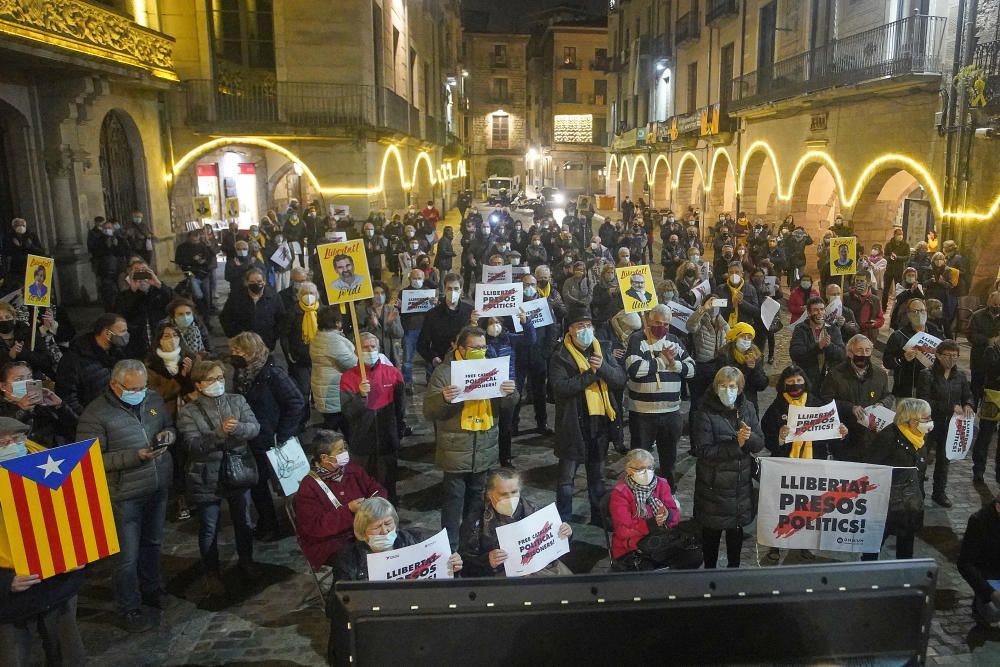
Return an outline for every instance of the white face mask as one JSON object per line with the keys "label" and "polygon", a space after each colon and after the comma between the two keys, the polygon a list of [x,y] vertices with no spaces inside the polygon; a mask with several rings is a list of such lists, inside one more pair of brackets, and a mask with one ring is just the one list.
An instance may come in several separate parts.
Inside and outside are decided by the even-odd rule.
{"label": "white face mask", "polygon": [[394,530],[385,535],[372,535],[368,536],[367,541],[371,549],[376,552],[386,551],[391,549],[397,537],[397,531]]}
{"label": "white face mask", "polygon": [[644,470],[632,472],[630,475],[631,479],[637,484],[641,486],[649,485],[653,481],[654,474],[651,469],[644,469]]}
{"label": "white face mask", "polygon": [[730,283],[734,286],[740,285],[742,281],[742,277],[738,274],[734,274],[730,276]]}
{"label": "white face mask", "polygon": [[488,335],[491,337],[498,337],[502,331],[502,327],[498,324],[490,324],[487,328]]}
{"label": "white face mask", "polygon": [[920,422],[918,425],[917,430],[922,433],[926,434],[932,431],[935,424],[931,421],[929,422]]}
{"label": "white face mask", "polygon": [[424,281],[421,279],[417,279],[415,280],[411,280],[411,286],[416,289],[421,289]]}
{"label": "white face mask", "polygon": [[751,348],[752,344],[752,340],[744,339],[737,339],[736,344],[737,349],[741,352],[745,353]]}
{"label": "white face mask", "polygon": [[314,305],[317,301],[317,296],[313,294],[305,294],[302,298],[303,302],[308,306]]}
{"label": "white face mask", "polygon": [[716,390],[717,395],[722,403],[727,407],[734,407],[736,399],[738,395],[738,391],[734,388],[723,388],[721,387]]}
{"label": "white face mask", "polygon": [[447,296],[449,303],[453,304],[457,304],[459,301],[461,293],[461,290],[457,289],[451,289],[447,291]]}
{"label": "white face mask", "polygon": [[513,515],[517,508],[519,503],[519,495],[515,495],[510,497],[501,499],[495,503],[494,508],[501,514],[509,517]]}
{"label": "white face mask", "polygon": [[336,461],[338,466],[342,468],[348,464],[350,460],[349,452],[343,451],[336,455]]}
{"label": "white face mask", "polygon": [[210,384],[204,389],[202,391],[206,396],[213,397],[221,396],[225,391],[225,386],[224,381],[218,381]]}

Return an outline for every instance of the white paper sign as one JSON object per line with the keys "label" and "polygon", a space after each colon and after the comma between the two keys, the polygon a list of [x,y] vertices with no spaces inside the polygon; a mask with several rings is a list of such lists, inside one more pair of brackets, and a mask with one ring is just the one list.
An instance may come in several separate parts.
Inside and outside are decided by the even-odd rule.
{"label": "white paper sign", "polygon": [[401,312],[405,314],[427,312],[433,308],[437,292],[433,289],[421,290],[411,289],[405,289],[401,291]]}
{"label": "white paper sign", "polygon": [[287,243],[282,243],[277,248],[275,252],[271,257],[270,260],[279,266],[283,269],[287,268],[291,262],[293,258],[291,251]]}
{"label": "white paper sign", "polygon": [[446,530],[442,530],[429,539],[417,544],[393,550],[367,554],[369,581],[373,582],[388,581],[454,578],[448,569],[447,562],[451,552]]}
{"label": "white paper sign", "polygon": [[[522,307],[525,312],[527,317],[532,322],[534,329],[553,324],[554,321],[550,305],[547,299],[543,297],[522,302]],[[515,316],[512,318],[514,328],[516,332],[521,332],[525,328],[521,325],[519,317]]]}
{"label": "white paper sign", "polygon": [[757,522],[757,542],[772,547],[868,553],[878,552],[881,547],[889,501],[893,471],[892,467],[816,459],[793,459],[766,457],[760,459],[762,466]]}
{"label": "white paper sign", "polygon": [[842,316],[843,312],[843,305],[840,297],[834,297],[827,305],[824,310],[824,319],[828,324],[832,323],[837,318]]}
{"label": "white paper sign", "polygon": [[512,265],[492,266],[486,265],[482,267],[482,283],[493,285],[511,283],[513,279]]}
{"label": "white paper sign", "polygon": [[712,299],[712,306],[716,308],[725,308],[728,303],[728,299],[717,298]]}
{"label": "white paper sign", "polygon": [[777,288],[777,284],[778,276],[764,276],[764,281],[765,291],[767,295],[772,297],[775,295]]}
{"label": "white paper sign", "polygon": [[971,449],[973,441],[975,417],[968,418],[955,415],[950,419],[945,445],[947,460],[960,460],[965,458]]}
{"label": "white paper sign", "polygon": [[785,439],[786,443],[797,441],[814,441],[836,439],[840,439],[839,428],[841,424],[835,402],[831,402],[825,405],[816,407],[789,405],[786,423],[789,427],[789,432]]}
{"label": "white paper sign", "polygon": [[296,255],[302,255],[302,246],[299,242],[295,241],[291,243],[291,248],[292,252]]}
{"label": "white paper sign", "polygon": [[688,332],[688,319],[693,314],[693,310],[682,304],[675,301],[671,301],[666,304],[670,309],[672,313],[671,325],[686,333]]}
{"label": "white paper sign", "polygon": [[933,363],[936,357],[936,349],[942,340],[925,332],[917,332],[911,337],[903,347],[903,351],[915,350],[917,353],[916,357],[924,367],[930,367]]}
{"label": "white paper sign", "polygon": [[789,324],[790,328],[794,328],[794,327],[808,319],[808,312],[804,309],[800,316],[794,321]]}
{"label": "white paper sign", "polygon": [[522,307],[523,295],[523,286],[519,283],[509,283],[490,286],[482,283],[476,284],[475,301],[475,308],[479,313],[480,317],[508,315],[515,316]]}
{"label": "white paper sign", "polygon": [[764,325],[765,329],[770,329],[772,323],[775,317],[780,311],[780,303],[767,295],[761,304],[761,319]]}
{"label": "white paper sign", "polygon": [[520,265],[516,266],[512,266],[512,277],[515,278],[521,277],[530,273],[530,267],[525,265]]}
{"label": "white paper sign", "polygon": [[451,364],[451,384],[459,387],[459,395],[451,402],[456,403],[465,401],[497,398],[501,396],[500,384],[509,379],[510,356],[478,360],[454,360]]}
{"label": "white paper sign", "polygon": [[710,281],[706,279],[694,287],[692,291],[695,296],[695,306],[696,308],[701,306],[705,298],[711,294],[711,286]]}
{"label": "white paper sign", "polygon": [[500,549],[508,553],[504,565],[506,577],[515,577],[524,576],[539,571],[562,555],[569,552],[569,540],[558,535],[562,521],[553,503],[518,521],[504,526],[498,526],[496,530]]}
{"label": "white paper sign", "polygon": [[888,426],[894,423],[895,417],[895,412],[879,403],[876,403],[864,409],[865,419],[864,426],[874,432],[879,432]]}

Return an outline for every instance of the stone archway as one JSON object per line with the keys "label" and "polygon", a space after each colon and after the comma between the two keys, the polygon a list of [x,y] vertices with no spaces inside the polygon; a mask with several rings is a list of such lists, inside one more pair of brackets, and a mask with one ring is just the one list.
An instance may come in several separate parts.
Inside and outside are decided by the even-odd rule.
{"label": "stone archway", "polygon": [[645,158],[637,155],[633,158],[630,185],[630,195],[633,201],[637,202],[640,198],[644,200],[648,206],[650,201],[649,176],[646,163]]}
{"label": "stone archway", "polygon": [[801,170],[796,181],[792,186],[789,212],[794,218],[797,225],[802,226],[813,239],[818,241],[829,228],[841,210],[840,203],[841,194],[834,176],[827,166],[818,162],[807,165]]}
{"label": "stone archway", "polygon": [[148,214],[149,209],[144,152],[141,136],[134,122],[127,112],[112,108],[104,117],[100,131],[100,165],[105,217],[121,221],[128,220],[133,210],[140,210]]}
{"label": "stone archway", "polygon": [[727,212],[735,216],[736,200],[736,175],[727,153],[721,152],[715,156],[711,170],[708,206],[705,219],[710,220],[717,219],[719,214]]}
{"label": "stone archway", "polygon": [[[34,170],[27,167],[31,153],[30,126],[25,116],[12,106],[0,99],[0,224],[7,226],[14,217],[23,217],[36,229],[44,229],[34,197],[35,187],[32,177]],[[43,233],[41,240],[45,241],[48,235]]]}
{"label": "stone archway", "polygon": [[699,163],[693,153],[687,153],[682,156],[678,166],[678,171],[672,198],[672,208],[679,215],[683,215],[690,206],[701,209],[704,192],[704,181]]}
{"label": "stone archway", "polygon": [[[862,187],[852,210],[853,226],[859,242],[867,248],[873,243],[885,243],[891,235],[892,227],[901,219],[903,202],[919,189],[923,187],[927,191],[928,184],[923,182],[917,175],[901,166],[889,166],[874,173]],[[930,218],[936,215],[933,202],[930,202]],[[913,246],[916,242],[911,239]]]}
{"label": "stone archway", "polygon": [[671,191],[671,170],[668,158],[664,155],[660,155],[655,158],[652,170],[652,179],[651,194],[652,204],[659,208],[663,208],[669,206]]}
{"label": "stone archway", "polygon": [[764,150],[757,150],[746,159],[740,179],[740,210],[745,213],[749,219],[761,218],[765,224],[775,224],[777,215],[777,202],[779,190],[776,168],[769,155]]}

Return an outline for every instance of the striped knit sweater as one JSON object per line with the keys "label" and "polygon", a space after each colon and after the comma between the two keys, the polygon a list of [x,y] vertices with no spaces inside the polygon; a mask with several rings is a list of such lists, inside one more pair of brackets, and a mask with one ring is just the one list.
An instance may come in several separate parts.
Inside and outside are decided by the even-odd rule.
{"label": "striped knit sweater", "polygon": [[[681,403],[681,378],[694,378],[695,372],[695,362],[687,353],[679,338],[671,334],[651,345],[646,339],[645,331],[641,329],[630,336],[627,348],[625,363],[628,378],[627,387],[631,411],[639,413],[658,414],[678,411]],[[659,352],[663,343],[676,345],[677,351],[673,368],[667,368],[666,362]]]}

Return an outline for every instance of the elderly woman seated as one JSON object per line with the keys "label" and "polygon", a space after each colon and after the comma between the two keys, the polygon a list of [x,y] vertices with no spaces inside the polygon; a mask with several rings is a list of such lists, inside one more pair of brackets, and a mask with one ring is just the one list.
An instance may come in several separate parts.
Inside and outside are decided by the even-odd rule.
{"label": "elderly woman seated", "polygon": [[[461,539],[460,550],[463,562],[466,566],[466,576],[504,576],[504,563],[510,555],[499,548],[497,527],[514,523],[534,513],[537,509],[526,499],[521,497],[521,478],[517,471],[507,468],[499,468],[489,474],[486,484],[486,502],[482,514]],[[571,575],[572,571],[557,559],[531,576],[562,575]],[[568,539],[572,534],[572,527],[564,521],[558,530],[559,538]]]}
{"label": "elderly woman seated", "polygon": [[386,490],[368,475],[362,466],[351,462],[345,439],[335,431],[317,430],[314,438],[310,472],[302,481],[294,499],[296,532],[300,546],[306,558],[314,568],[334,564],[338,553],[354,539],[353,529],[355,514],[363,501],[372,496],[386,496]]}
{"label": "elderly woman seated", "polygon": [[612,556],[618,568],[634,570],[650,570],[668,567],[672,569],[697,569],[702,561],[702,553],[696,542],[678,529],[680,512],[666,480],[654,474],[655,462],[652,454],[642,449],[633,449],[625,457],[625,478],[612,490],[609,508],[612,525]]}
{"label": "elderly woman seated", "polygon": [[[397,513],[390,502],[384,498],[374,497],[363,501],[355,513],[353,527],[356,540],[341,551],[334,566],[334,575],[337,580],[368,581],[367,554],[389,551],[416,544],[426,539],[414,532],[398,528],[399,522]],[[460,571],[463,565],[461,557],[458,553],[453,553],[447,560],[448,570],[454,574]]]}

